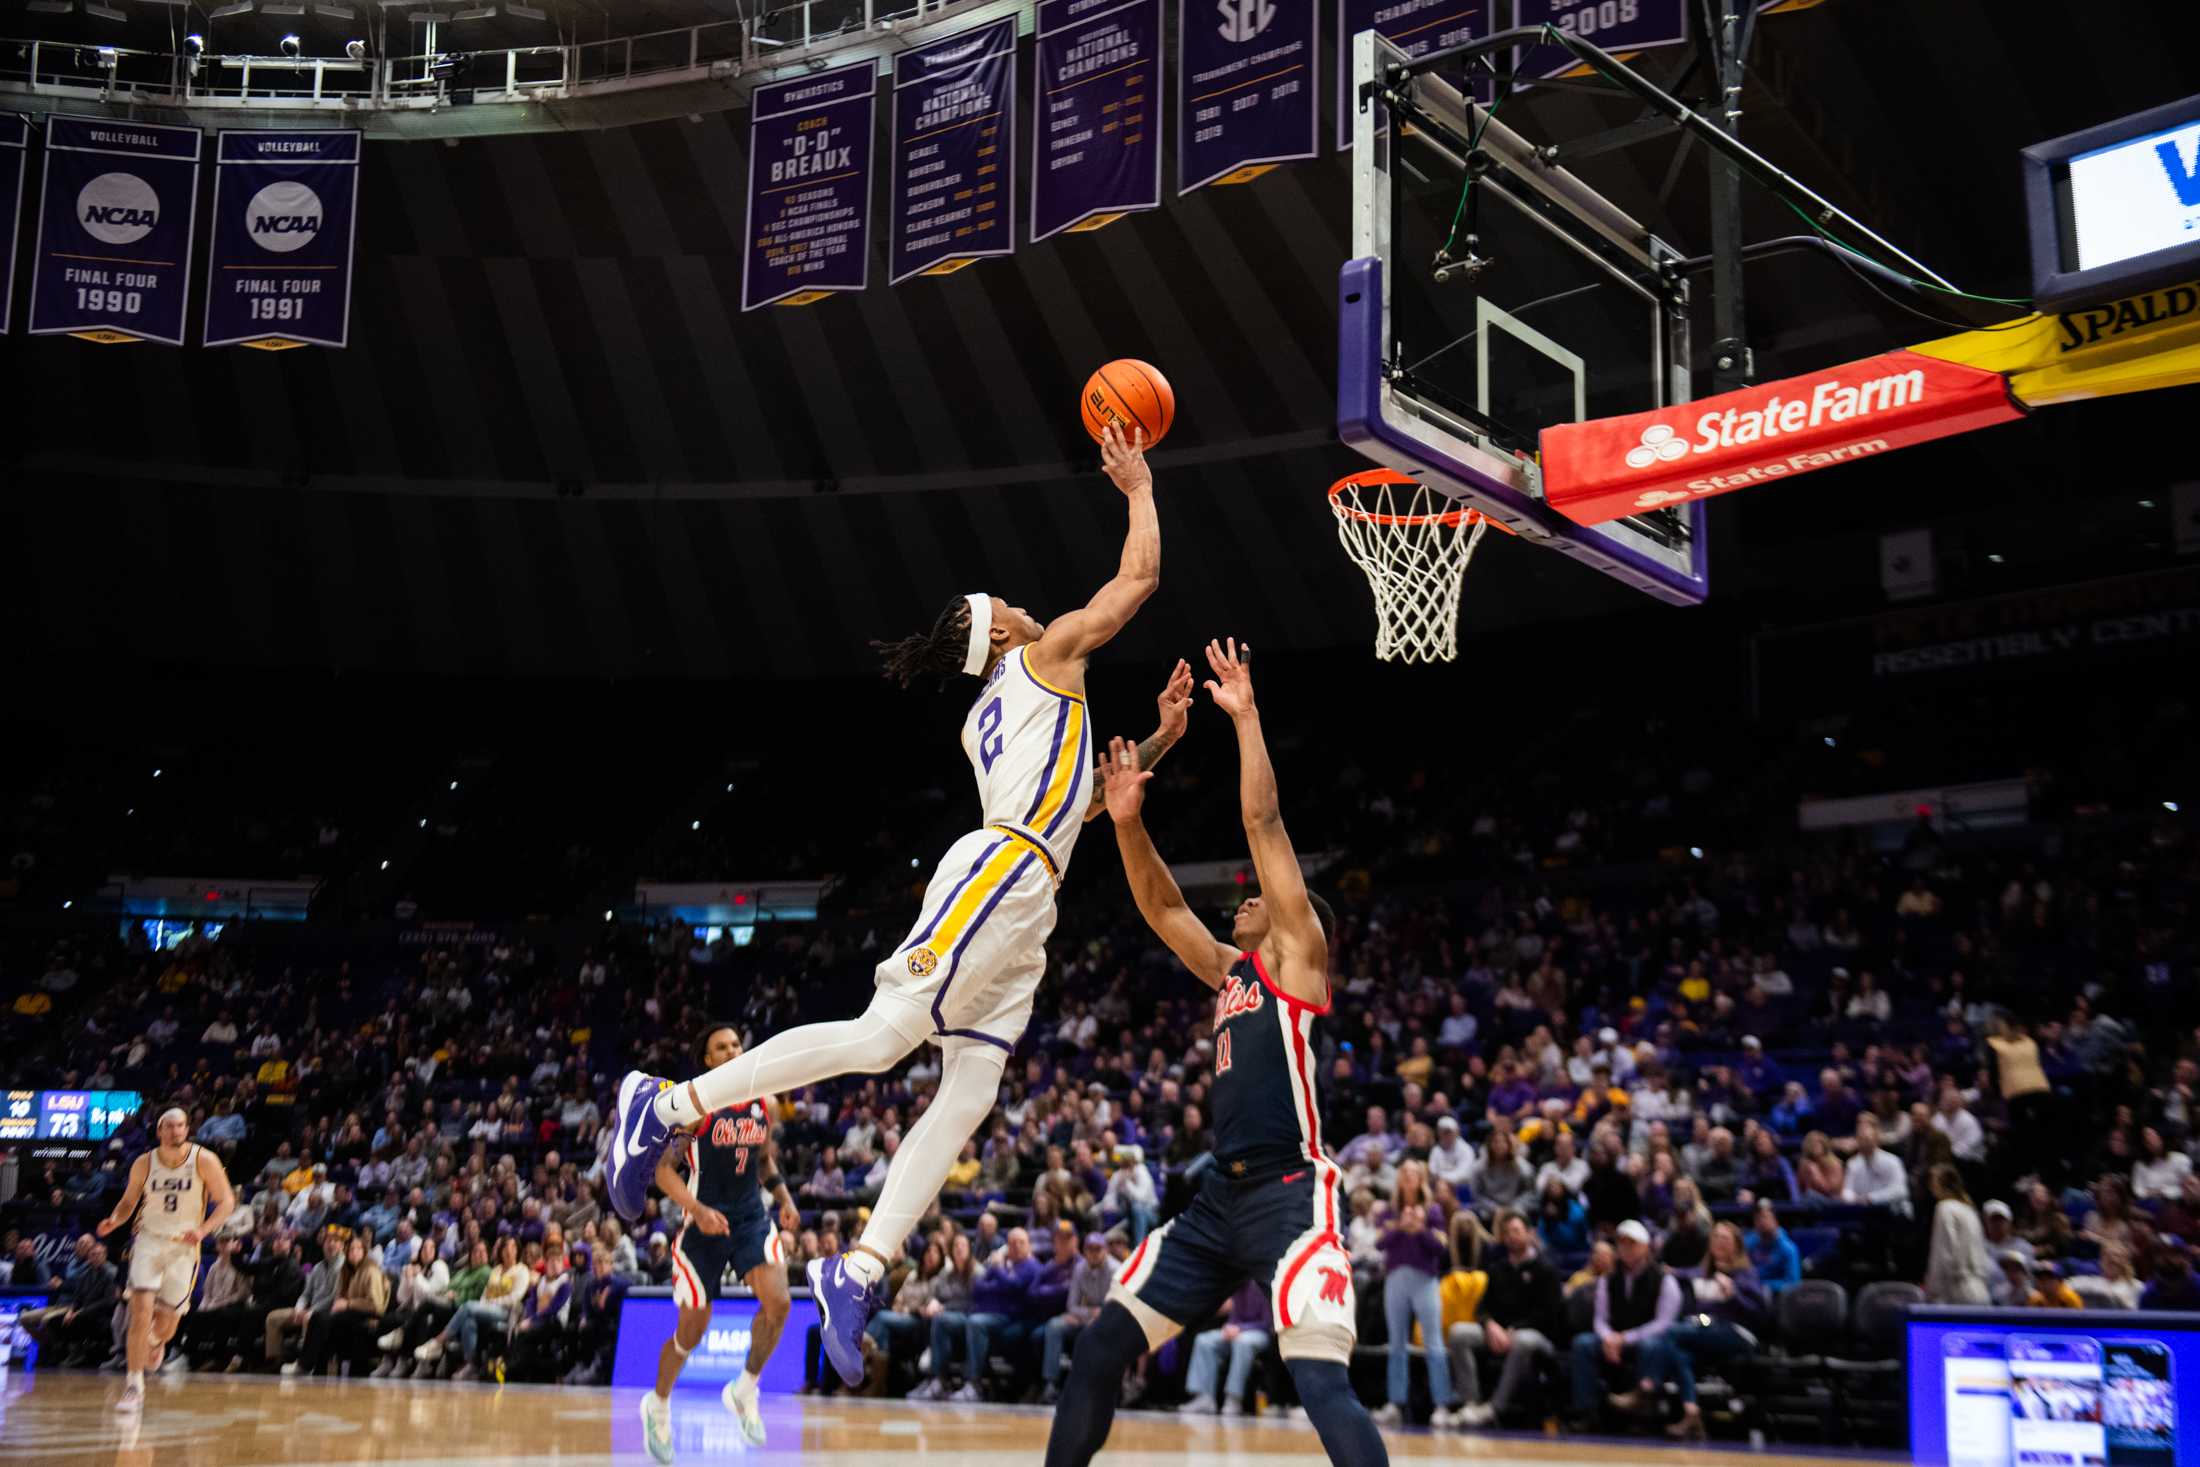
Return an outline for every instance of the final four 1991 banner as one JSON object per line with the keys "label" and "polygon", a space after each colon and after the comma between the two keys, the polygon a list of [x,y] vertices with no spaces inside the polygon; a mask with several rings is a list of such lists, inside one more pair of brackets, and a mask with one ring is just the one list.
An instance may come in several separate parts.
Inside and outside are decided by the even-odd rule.
{"label": "final four 1991 banner", "polygon": [[26,167],[29,130],[28,118],[16,113],[0,113],[0,206],[6,209],[6,224],[0,231],[7,239],[6,254],[0,261],[0,334],[10,330],[13,293],[13,275],[19,240],[21,193]]}
{"label": "final four 1991 banner", "polygon": [[1160,0],[1040,0],[1035,14],[1038,101],[1033,116],[1034,144],[1030,236],[1035,242],[1062,231],[1096,229],[1126,213],[1158,208],[1161,188]]}
{"label": "final four 1991 banner", "polygon": [[75,334],[98,342],[149,340],[182,345],[189,279],[202,134],[197,128],[55,114],[48,117],[43,192],[34,269],[29,332],[36,334]]}
{"label": "final four 1991 banner", "polygon": [[893,283],[921,273],[948,273],[982,257],[1012,253],[1011,181],[1014,175],[1016,19],[1012,16],[895,56],[890,266]]}
{"label": "final four 1991 banner", "polygon": [[203,345],[243,344],[268,350],[314,344],[341,348],[347,344],[361,142],[358,130],[264,131],[219,132]]}
{"label": "final four 1991 banner", "polygon": [[1316,0],[1182,0],[1179,9],[1179,53],[1177,127],[1180,194],[1211,183],[1245,183],[1280,162],[1315,157],[1318,151]]}
{"label": "final four 1991 banner", "polygon": [[752,98],[743,310],[774,304],[805,305],[838,291],[860,290],[866,285],[876,82],[876,62],[864,62],[757,89]]}

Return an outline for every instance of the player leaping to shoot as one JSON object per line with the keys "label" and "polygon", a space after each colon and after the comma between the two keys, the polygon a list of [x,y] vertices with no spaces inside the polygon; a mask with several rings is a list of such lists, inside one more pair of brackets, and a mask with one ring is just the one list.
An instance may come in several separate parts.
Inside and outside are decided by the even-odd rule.
{"label": "player leaping to shoot", "polygon": [[157,1146],[134,1160],[126,1189],[112,1213],[96,1225],[102,1239],[137,1216],[128,1280],[127,1381],[115,1409],[127,1413],[143,1406],[145,1372],[160,1368],[166,1348],[191,1304],[203,1239],[217,1232],[235,1208],[235,1196],[220,1160],[211,1151],[188,1141],[188,1115],[177,1107],[164,1111],[156,1125]]}
{"label": "player leaping to shoot", "polygon": [[[982,825],[950,847],[931,879],[913,930],[877,968],[875,998],[857,1019],[789,1029],[727,1064],[677,1085],[634,1071],[621,1082],[610,1157],[610,1198],[623,1217],[638,1217],[658,1160],[674,1130],[765,1093],[787,1093],[843,1074],[884,1072],[927,1041],[941,1048],[941,1079],[930,1105],[905,1136],[862,1237],[846,1253],[808,1268],[826,1355],[849,1385],[862,1379],[861,1341],[880,1280],[942,1185],[962,1146],[993,1108],[1007,1059],[1030,1017],[1056,912],[1055,893],[1087,813],[1092,741],[1084,691],[1087,658],[1119,632],[1159,584],[1160,535],[1142,430],[1131,440],[1111,424],[1102,443],[1102,467],[1127,501],[1129,523],[1118,571],[1084,606],[1044,625],[1000,597],[977,593],[950,601],[927,632],[879,646],[888,676],[904,685],[964,673],[981,679],[960,734],[981,794]],[[1173,739],[1164,726],[1150,758]]]}
{"label": "player leaping to shoot", "polygon": [[1326,904],[1309,893],[1281,816],[1276,782],[1255,704],[1248,660],[1233,642],[1207,647],[1210,695],[1235,723],[1240,755],[1242,816],[1261,892],[1237,908],[1230,944],[1217,941],[1193,914],[1141,821],[1148,772],[1134,748],[1117,738],[1102,762],[1106,801],[1135,903],[1153,931],[1216,997],[1211,1091],[1215,1164],[1189,1208],[1147,1236],[1119,1274],[1100,1317],[1078,1341],[1067,1389],[1057,1408],[1046,1456],[1047,1467],[1085,1467],[1106,1441],[1125,1368],[1181,1331],[1213,1316],[1249,1277],[1269,1295],[1274,1338],[1331,1461],[1343,1467],[1381,1467],[1388,1459],[1380,1434],[1347,1378],[1356,1335],[1351,1263],[1339,1231],[1339,1172],[1322,1152],[1312,1039],[1313,1021],[1329,1010],[1329,940],[1335,925]]}

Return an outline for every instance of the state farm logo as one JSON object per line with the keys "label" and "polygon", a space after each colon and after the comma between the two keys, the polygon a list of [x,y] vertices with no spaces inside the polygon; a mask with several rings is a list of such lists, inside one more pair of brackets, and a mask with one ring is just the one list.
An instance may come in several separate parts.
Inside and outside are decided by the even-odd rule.
{"label": "state farm logo", "polygon": [[1249,42],[1265,31],[1275,18],[1276,6],[1269,0],[1218,0],[1217,11],[1220,17],[1219,33],[1224,40],[1237,45]]}
{"label": "state farm logo", "polygon": [[[1694,422],[1694,439],[1683,439],[1673,427],[1659,422],[1643,429],[1638,444],[1623,455],[1627,468],[1640,471],[1689,456],[1741,447],[1833,424],[1916,406],[1924,399],[1926,388],[1924,371],[1914,368],[1849,384],[1833,378],[1810,384],[1807,396],[1768,395],[1759,406],[1730,406],[1705,412]],[[1682,491],[1652,491],[1637,498],[1637,507],[1648,508],[1692,496]]]}
{"label": "state farm logo", "polygon": [[245,222],[248,237],[262,249],[286,254],[302,247],[319,235],[325,213],[316,192],[300,181],[279,181],[260,189],[246,205]]}
{"label": "state farm logo", "polygon": [[84,230],[101,242],[113,245],[132,244],[146,237],[159,222],[159,202],[157,194],[143,179],[129,173],[111,172],[92,178],[79,193],[76,213]]}
{"label": "state farm logo", "polygon": [[1647,468],[1660,461],[1670,461],[1684,456],[1690,451],[1686,442],[1677,438],[1674,428],[1664,424],[1653,424],[1642,431],[1640,445],[1629,450],[1625,456],[1627,466],[1638,469]]}

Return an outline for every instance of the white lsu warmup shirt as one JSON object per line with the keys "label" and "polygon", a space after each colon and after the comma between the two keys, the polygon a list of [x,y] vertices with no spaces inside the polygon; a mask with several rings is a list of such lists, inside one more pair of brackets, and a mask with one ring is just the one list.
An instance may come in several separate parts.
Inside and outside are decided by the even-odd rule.
{"label": "white lsu warmup shirt", "polygon": [[179,1313],[190,1306],[200,1256],[200,1244],[184,1240],[184,1233],[202,1227],[207,1214],[207,1192],[198,1170],[198,1146],[187,1145],[182,1163],[171,1168],[162,1162],[158,1148],[147,1154],[148,1171],[135,1228],[129,1280],[130,1289],[155,1291],[159,1304]]}

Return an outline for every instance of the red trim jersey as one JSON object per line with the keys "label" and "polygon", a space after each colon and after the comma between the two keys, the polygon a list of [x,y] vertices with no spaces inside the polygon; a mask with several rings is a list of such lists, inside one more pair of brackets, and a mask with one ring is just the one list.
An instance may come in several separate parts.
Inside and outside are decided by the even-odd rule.
{"label": "red trim jersey", "polygon": [[1216,1158],[1230,1179],[1254,1177],[1322,1161],[1312,1033],[1314,1020],[1329,1011],[1286,995],[1270,978],[1258,952],[1241,954],[1216,995],[1214,1080],[1211,1090]]}

